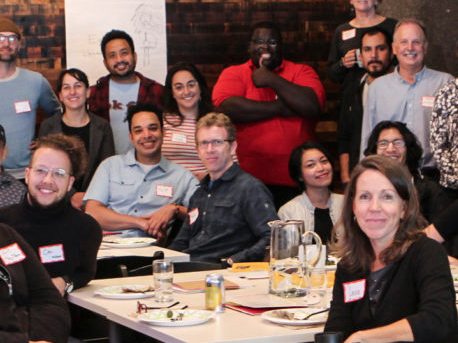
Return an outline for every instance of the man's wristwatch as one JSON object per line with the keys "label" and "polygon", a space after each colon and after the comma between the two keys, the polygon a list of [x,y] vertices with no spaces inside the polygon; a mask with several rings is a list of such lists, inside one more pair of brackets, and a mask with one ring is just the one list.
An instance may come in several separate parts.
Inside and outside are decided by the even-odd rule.
{"label": "man's wristwatch", "polygon": [[73,282],[66,276],[62,276],[66,284],[65,287],[65,294],[71,293],[73,291],[74,287]]}
{"label": "man's wristwatch", "polygon": [[74,288],[73,282],[71,281],[69,282],[67,282],[66,285],[65,289],[65,293],[68,294],[72,292]]}

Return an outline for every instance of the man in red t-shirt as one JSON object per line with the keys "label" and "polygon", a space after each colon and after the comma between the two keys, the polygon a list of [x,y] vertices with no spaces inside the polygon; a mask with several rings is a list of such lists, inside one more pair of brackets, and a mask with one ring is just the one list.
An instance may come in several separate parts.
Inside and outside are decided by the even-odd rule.
{"label": "man in red t-shirt", "polygon": [[221,74],[213,90],[213,103],[236,123],[238,135],[238,143],[237,156],[242,169],[263,181],[273,193],[277,207],[289,200],[298,192],[288,174],[289,155],[294,148],[305,141],[315,140],[314,129],[325,102],[325,92],[316,72],[309,66],[294,63],[283,59],[282,50],[282,38],[279,28],[271,22],[260,22],[252,28],[248,51],[251,59],[243,64],[226,68]]}

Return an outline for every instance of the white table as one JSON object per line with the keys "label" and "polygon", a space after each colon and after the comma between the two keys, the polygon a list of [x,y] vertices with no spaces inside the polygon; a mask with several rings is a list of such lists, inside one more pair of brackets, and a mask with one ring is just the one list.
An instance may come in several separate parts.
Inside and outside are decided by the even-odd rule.
{"label": "white table", "polygon": [[[215,318],[206,323],[201,325],[182,327],[163,327],[144,324],[131,316],[136,310],[137,300],[112,300],[94,296],[94,291],[107,286],[125,284],[153,284],[152,275],[131,278],[96,280],[91,282],[87,287],[72,292],[68,297],[68,301],[104,316],[110,321],[130,328],[141,333],[162,341],[174,343],[237,342],[301,342],[314,340],[314,334],[323,331],[323,325],[296,328],[281,326],[262,320],[260,316],[251,316],[228,309],[223,314],[217,314]],[[205,309],[204,293],[190,294],[174,293],[174,300],[180,301],[180,306],[187,305],[192,309]],[[228,297],[256,292],[267,294],[268,280],[249,280],[255,287],[227,291]],[[174,275],[174,282],[203,279],[208,272],[197,272],[193,273],[182,273]],[[149,306],[158,306],[153,297],[139,300]],[[110,335],[110,342],[116,342],[116,335]],[[226,276],[231,275],[230,271],[220,271]]]}
{"label": "white table", "polygon": [[126,256],[133,256],[152,257],[156,251],[163,251],[165,258],[171,259],[174,262],[186,262],[190,261],[189,254],[184,253],[160,247],[152,245],[145,247],[124,249],[105,247],[102,242],[99,250],[97,255],[97,259],[101,259],[113,257]]}

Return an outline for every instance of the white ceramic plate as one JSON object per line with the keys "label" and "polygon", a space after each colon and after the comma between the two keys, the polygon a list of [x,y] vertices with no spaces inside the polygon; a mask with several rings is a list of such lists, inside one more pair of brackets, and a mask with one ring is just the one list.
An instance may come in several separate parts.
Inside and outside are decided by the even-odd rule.
{"label": "white ceramic plate", "polygon": [[[196,325],[204,323],[210,320],[214,315],[214,311],[199,310],[152,310],[138,316],[137,318],[141,321],[152,325],[163,326],[185,326]],[[180,313],[184,314],[181,320],[173,320],[167,317],[168,311],[172,311],[173,315],[173,318],[177,318]]]}
{"label": "white ceramic plate", "polygon": [[[273,310],[262,313],[261,317],[266,320],[275,323],[279,324],[296,325],[298,326],[303,325],[312,325],[325,323],[328,317],[328,312],[326,312],[313,316],[308,320],[301,320],[282,318],[275,315],[275,311],[279,311],[279,310]],[[286,311],[294,314],[300,312],[301,314],[308,315],[312,313],[317,312],[324,309],[318,308],[302,308],[298,309],[284,309],[280,311]]]}
{"label": "white ceramic plate", "polygon": [[118,286],[111,286],[100,289],[94,292],[97,295],[101,296],[105,298],[114,299],[138,299],[152,297],[154,296],[154,291],[150,291],[142,293],[124,293],[123,288],[141,289],[145,289],[149,285],[120,285]]}
{"label": "white ceramic plate", "polygon": [[108,237],[103,239],[103,245],[108,247],[115,248],[136,248],[148,246],[156,242],[156,239],[148,237],[112,237]]}

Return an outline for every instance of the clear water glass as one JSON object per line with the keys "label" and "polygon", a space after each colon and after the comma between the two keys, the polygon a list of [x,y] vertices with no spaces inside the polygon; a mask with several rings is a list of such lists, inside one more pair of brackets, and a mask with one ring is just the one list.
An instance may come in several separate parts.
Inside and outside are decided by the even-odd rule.
{"label": "clear water glass", "polygon": [[153,261],[153,272],[155,291],[155,301],[160,302],[168,302],[173,300],[173,262],[168,259],[162,259]]}
{"label": "clear water glass", "polygon": [[327,294],[327,272],[325,268],[308,268],[307,273],[308,273],[307,284],[307,303],[309,307],[322,308],[328,307]]}

